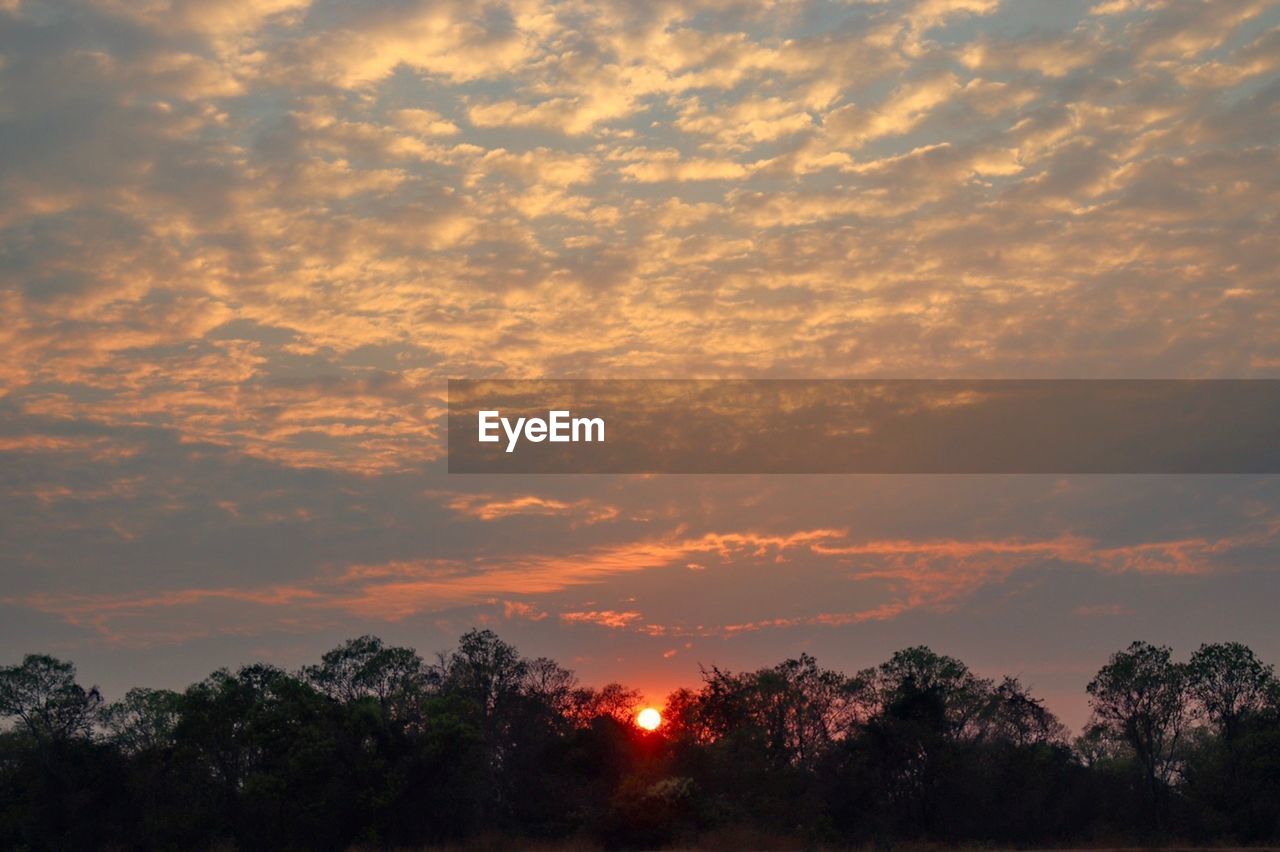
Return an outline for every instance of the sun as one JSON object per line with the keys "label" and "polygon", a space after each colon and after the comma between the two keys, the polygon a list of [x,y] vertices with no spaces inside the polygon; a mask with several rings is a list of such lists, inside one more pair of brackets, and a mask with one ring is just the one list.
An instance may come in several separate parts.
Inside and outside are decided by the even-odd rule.
{"label": "sun", "polygon": [[647,731],[655,731],[662,723],[662,717],[658,710],[650,707],[641,710],[636,717],[636,724],[641,728]]}

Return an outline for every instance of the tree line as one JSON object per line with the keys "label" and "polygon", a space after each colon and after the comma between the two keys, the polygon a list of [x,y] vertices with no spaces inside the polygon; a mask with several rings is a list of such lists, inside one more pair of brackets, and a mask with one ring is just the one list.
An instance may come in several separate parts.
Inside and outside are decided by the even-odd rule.
{"label": "tree line", "polygon": [[73,664],[40,654],[0,669],[0,716],[10,721],[0,736],[0,849],[392,848],[473,842],[573,842],[612,848],[690,845],[731,836],[738,845],[860,846],[915,842],[1039,845],[1154,842],[1272,843],[1280,841],[1280,688],[1272,668],[1241,643],[1205,644],[1183,663],[1166,647],[1137,642],[1111,656],[1087,687],[1092,714],[1086,730],[1076,738],[1017,678],[981,679],[959,660],[915,646],[853,676],[822,667],[808,654],[756,671],[703,670],[699,688],[678,690],[668,698],[659,730],[647,733],[633,723],[641,696],[618,683],[592,689],[549,658],[528,659],[489,630],[473,630],[432,661],[368,635],[348,641],[296,673],[261,663],[217,672],[181,691],[135,688],[114,704],[77,682]]}

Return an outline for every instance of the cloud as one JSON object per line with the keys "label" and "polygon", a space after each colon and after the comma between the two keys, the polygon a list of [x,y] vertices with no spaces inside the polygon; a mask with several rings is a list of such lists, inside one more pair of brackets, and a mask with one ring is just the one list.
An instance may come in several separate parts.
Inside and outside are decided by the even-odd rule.
{"label": "cloud", "polygon": [[581,500],[569,502],[532,495],[501,497],[494,495],[467,494],[450,496],[448,504],[450,508],[462,514],[484,521],[490,521],[519,516],[551,517],[589,524],[615,520],[619,515],[619,508],[609,505],[599,505],[590,500]]}
{"label": "cloud", "polygon": [[930,112],[956,95],[960,88],[959,80],[952,74],[944,73],[908,83],[895,90],[883,103],[872,109],[864,109],[852,104],[835,109],[824,117],[824,128],[834,144],[840,147],[857,149],[870,141],[884,137],[901,135],[910,131],[923,122]]}
{"label": "cloud", "polygon": [[2,602],[60,616],[70,624],[91,626],[113,641],[136,641],[153,634],[150,627],[137,634],[129,625],[157,613],[186,612],[225,602],[241,602],[260,612],[257,617],[302,624],[326,620],[337,612],[393,622],[421,614],[502,601],[503,618],[542,621],[547,611],[527,598],[547,598],[577,587],[607,583],[628,574],[688,564],[689,556],[716,557],[725,565],[782,564],[799,558],[842,571],[849,582],[882,587],[890,598],[870,608],[713,625],[645,622],[638,610],[565,610],[559,620],[637,631],[649,635],[730,636],[744,632],[805,626],[835,627],[894,619],[909,611],[950,611],[982,589],[1005,582],[1019,572],[1048,564],[1076,565],[1104,572],[1185,576],[1210,575],[1223,570],[1220,560],[1241,549],[1274,546],[1280,523],[1229,538],[1169,540],[1105,547],[1085,538],[1065,536],[1047,540],[995,539],[849,541],[847,532],[825,529],[802,530],[786,534],[735,532],[623,542],[588,551],[564,554],[492,557],[481,562],[439,559],[352,565],[337,573],[307,583],[218,588],[193,588],[155,593],[90,595],[41,593],[3,598]]}
{"label": "cloud", "polygon": [[310,4],[310,0],[143,0],[139,2],[124,0],[95,0],[89,4],[109,14],[121,16],[142,23],[152,29],[187,31],[215,35],[250,32],[262,26],[271,19],[286,13],[304,11]]}
{"label": "cloud", "polygon": [[673,124],[683,132],[712,136],[725,145],[749,145],[772,141],[811,129],[815,121],[803,105],[788,97],[750,98],[724,105],[705,105],[697,96],[681,103],[681,114]]}
{"label": "cloud", "polygon": [[377,83],[402,66],[460,81],[479,79],[510,72],[536,54],[528,28],[537,24],[536,12],[522,14],[521,6],[493,5],[481,8],[464,2],[383,3],[337,10],[323,26],[295,30],[272,56],[272,74],[281,79],[310,77],[346,87],[361,87]]}
{"label": "cloud", "polygon": [[536,622],[544,620],[549,617],[549,614],[528,603],[515,601],[503,601],[503,617],[509,620],[514,618],[523,619]]}
{"label": "cloud", "polygon": [[624,629],[642,617],[640,613],[631,611],[620,612],[611,610],[600,611],[566,612],[560,613],[559,617],[561,621],[571,623],[588,623],[611,629]]}
{"label": "cloud", "polygon": [[683,182],[732,180],[747,175],[751,167],[731,160],[720,160],[696,157],[688,159],[682,158],[678,152],[671,150],[659,151],[628,151],[619,158],[631,161],[618,170],[624,178],[641,183],[654,183],[668,181]]}
{"label": "cloud", "polygon": [[416,108],[394,110],[391,115],[394,123],[401,128],[425,136],[451,136],[460,132],[457,125],[449,121],[433,110]]}
{"label": "cloud", "polygon": [[[562,613],[644,613],[607,637],[657,657],[675,633],[743,648],[772,635],[880,638],[925,625],[986,630],[980,609],[1077,628],[1075,608],[1115,604],[1183,631],[1196,596],[1250,603],[1269,576],[1275,494],[1251,482],[1145,489],[1139,484],[884,484],[870,497],[838,477],[785,485],[630,479],[462,482],[441,473],[446,377],[1273,376],[1278,366],[1276,36],[1273,2],[1129,0],[1058,9],[1029,30],[1025,11],[993,0],[658,4],[381,1],[351,5],[282,0],[107,0],[54,6],[0,2],[0,501],[5,599],[52,642],[218,648],[275,630],[306,637],[349,627],[431,631],[486,616],[527,637],[554,637]],[[1134,602],[1162,589],[1167,609]]]}

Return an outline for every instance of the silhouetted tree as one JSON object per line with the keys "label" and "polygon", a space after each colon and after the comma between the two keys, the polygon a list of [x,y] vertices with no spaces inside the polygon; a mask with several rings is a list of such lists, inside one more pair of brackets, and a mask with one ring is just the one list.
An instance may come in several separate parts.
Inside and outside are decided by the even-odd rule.
{"label": "silhouetted tree", "polygon": [[1087,686],[1093,717],[1093,725],[1100,734],[1130,749],[1142,776],[1154,826],[1159,829],[1163,794],[1177,767],[1179,745],[1190,716],[1187,698],[1187,667],[1172,661],[1170,648],[1135,641],[1126,650],[1115,653]]}
{"label": "silhouetted tree", "polygon": [[182,713],[182,695],[174,691],[143,688],[133,688],[119,701],[107,706],[103,712],[102,720],[110,739],[128,756],[170,747],[174,744],[174,734]]}
{"label": "silhouetted tree", "polygon": [[1188,688],[1194,714],[1205,723],[1188,749],[1182,789],[1192,805],[1199,808],[1203,837],[1232,837],[1245,841],[1265,840],[1280,822],[1280,807],[1276,793],[1280,770],[1280,740],[1275,723],[1277,685],[1273,668],[1259,660],[1250,648],[1238,643],[1204,644],[1193,654],[1187,666]]}
{"label": "silhouetted tree", "polygon": [[920,645],[849,678],[806,655],[753,671],[704,670],[700,688],[675,690],[666,701],[664,727],[650,734],[633,723],[641,696],[619,683],[591,689],[550,658],[527,659],[489,630],[473,630],[429,666],[415,652],[367,635],[345,642],[296,674],[265,664],[217,671],[181,692],[136,688],[105,709],[97,692],[78,685],[72,664],[36,654],[0,670],[0,713],[13,723],[0,734],[0,849],[155,848],[326,849],[410,847],[468,842],[493,831],[500,845],[581,837],[612,847],[698,845],[710,831],[731,846],[898,844],[905,841],[1023,847],[1176,836],[1207,842],[1275,843],[1280,837],[1280,694],[1272,669],[1243,644],[1204,645],[1183,665],[1166,648],[1137,642],[1112,657],[1088,686],[1092,723],[1071,747],[1064,726],[1020,680],[979,678],[964,663]]}
{"label": "silhouetted tree", "polygon": [[859,707],[854,686],[844,674],[820,668],[813,657],[806,654],[771,667],[752,672],[735,674],[715,668],[703,672],[704,686],[697,695],[678,691],[668,703],[667,714],[671,724],[689,728],[689,735],[699,741],[714,740],[749,728],[759,737],[763,747],[774,762],[781,764],[809,763],[831,743],[847,734],[858,717]]}
{"label": "silhouetted tree", "polygon": [[0,668],[0,718],[16,719],[15,731],[0,735],[0,848],[91,848],[117,831],[123,803],[120,798],[124,785],[122,755],[93,737],[103,702],[97,688],[86,689],[76,682],[76,670],[73,664],[45,655],[28,655],[17,665]]}
{"label": "silhouetted tree", "polygon": [[421,657],[413,649],[387,646],[377,637],[366,635],[348,641],[323,655],[321,665],[305,667],[304,674],[315,687],[338,702],[347,703],[367,697],[375,698],[386,708],[395,696],[414,692],[426,686],[428,673]]}
{"label": "silhouetted tree", "polygon": [[640,693],[619,683],[610,683],[597,690],[587,687],[576,689],[573,695],[573,717],[581,723],[588,723],[602,717],[608,717],[622,724],[633,722],[642,702]]}
{"label": "silhouetted tree", "polygon": [[1007,677],[990,693],[988,708],[982,721],[983,734],[990,738],[1020,746],[1030,746],[1039,744],[1064,745],[1068,742],[1068,730],[1044,705],[1043,701],[1033,697],[1017,678]]}
{"label": "silhouetted tree", "polygon": [[96,688],[86,690],[77,683],[75,665],[49,656],[32,654],[25,657],[21,664],[0,668],[0,717],[15,717],[37,741],[58,742],[90,735],[103,699]]}
{"label": "silhouetted tree", "polygon": [[864,671],[858,675],[857,682],[864,702],[876,711],[885,712],[894,707],[930,701],[937,701],[935,725],[937,732],[945,738],[957,741],[982,736],[989,717],[994,688],[991,682],[977,677],[960,660],[937,654],[927,647],[918,646],[898,651],[878,668]]}
{"label": "silhouetted tree", "polygon": [[1203,716],[1225,740],[1232,741],[1239,735],[1242,722],[1250,716],[1263,712],[1273,700],[1276,693],[1276,682],[1273,667],[1260,661],[1251,649],[1239,643],[1203,644],[1192,656],[1186,668],[1187,688]]}

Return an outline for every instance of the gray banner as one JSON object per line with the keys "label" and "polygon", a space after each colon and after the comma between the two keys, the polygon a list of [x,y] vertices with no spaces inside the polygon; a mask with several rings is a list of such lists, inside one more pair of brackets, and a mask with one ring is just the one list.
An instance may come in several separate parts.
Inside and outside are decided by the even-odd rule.
{"label": "gray banner", "polygon": [[1280,380],[453,380],[449,381],[448,470],[455,473],[1280,473]]}

